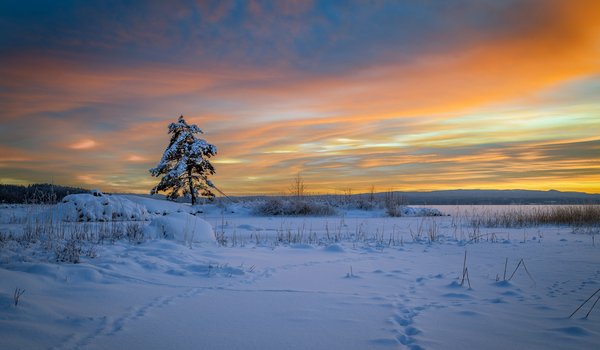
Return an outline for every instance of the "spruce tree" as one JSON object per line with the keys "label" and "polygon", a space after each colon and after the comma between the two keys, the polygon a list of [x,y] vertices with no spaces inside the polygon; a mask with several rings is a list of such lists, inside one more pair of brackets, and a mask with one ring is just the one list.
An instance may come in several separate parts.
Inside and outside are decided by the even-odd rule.
{"label": "spruce tree", "polygon": [[153,177],[162,177],[161,182],[150,191],[151,195],[163,191],[168,192],[167,198],[173,200],[182,195],[190,195],[192,205],[196,204],[196,199],[199,195],[211,198],[215,196],[211,189],[214,185],[206,177],[214,174],[215,170],[208,159],[216,154],[217,150],[215,146],[208,143],[203,139],[196,138],[196,134],[203,134],[202,130],[195,124],[189,125],[181,115],[176,123],[169,123],[168,132],[171,136],[170,142],[164,153],[160,162],[157,166],[149,170]]}

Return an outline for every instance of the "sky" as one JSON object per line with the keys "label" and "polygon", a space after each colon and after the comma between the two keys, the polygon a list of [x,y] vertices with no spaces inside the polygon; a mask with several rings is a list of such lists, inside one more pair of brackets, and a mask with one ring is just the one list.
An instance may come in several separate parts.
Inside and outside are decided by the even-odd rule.
{"label": "sky", "polygon": [[110,1],[24,1],[0,0],[0,184],[56,183],[115,192],[147,192],[160,181],[147,171],[158,163],[169,140],[167,126],[181,115],[204,130],[202,138],[218,147],[213,182],[227,194],[286,194],[295,176],[300,173],[308,193],[357,193],[369,191],[422,191],[452,189],[522,189],[600,192],[600,1],[572,0],[374,1]]}

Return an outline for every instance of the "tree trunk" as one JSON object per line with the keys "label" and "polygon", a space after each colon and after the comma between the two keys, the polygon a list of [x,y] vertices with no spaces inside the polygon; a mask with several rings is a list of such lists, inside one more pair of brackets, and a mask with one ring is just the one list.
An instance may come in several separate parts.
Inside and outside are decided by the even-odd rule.
{"label": "tree trunk", "polygon": [[189,189],[191,197],[191,204],[192,206],[195,205],[196,200],[195,195],[193,188],[193,182],[192,173],[191,169],[189,170],[188,171],[188,181]]}

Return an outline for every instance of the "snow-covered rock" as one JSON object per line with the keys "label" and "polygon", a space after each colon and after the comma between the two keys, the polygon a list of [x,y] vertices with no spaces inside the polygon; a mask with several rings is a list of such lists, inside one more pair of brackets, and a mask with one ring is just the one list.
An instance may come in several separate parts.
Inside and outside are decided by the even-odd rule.
{"label": "snow-covered rock", "polygon": [[187,243],[196,242],[214,242],[216,241],[212,226],[206,221],[200,218],[185,212],[176,212],[154,218],[149,225],[144,228],[144,232],[145,236],[152,239],[159,238],[163,238],[170,239]]}
{"label": "snow-covered rock", "polygon": [[415,217],[428,216],[443,216],[442,212],[437,209],[432,208],[412,207],[405,206],[401,208],[401,216]]}
{"label": "snow-covered rock", "polygon": [[75,194],[66,196],[61,203],[58,204],[55,212],[60,220],[72,222],[83,221],[128,221],[132,220],[136,221],[149,219],[149,214],[145,207],[134,202],[122,196],[112,196],[103,194],[99,191],[92,194]]}

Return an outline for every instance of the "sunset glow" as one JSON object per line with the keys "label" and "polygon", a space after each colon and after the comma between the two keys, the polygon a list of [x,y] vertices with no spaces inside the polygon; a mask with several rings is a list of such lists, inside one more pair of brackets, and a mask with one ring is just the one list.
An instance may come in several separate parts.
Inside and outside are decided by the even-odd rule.
{"label": "sunset glow", "polygon": [[204,130],[204,139],[217,146],[214,182],[229,195],[286,193],[292,178],[300,172],[310,193],[367,192],[373,185],[376,190],[522,189],[600,192],[600,1],[505,1],[454,1],[404,2],[298,1],[40,2],[2,2],[0,12],[0,182],[20,184],[50,182],[120,192],[148,192],[157,181],[147,171],[158,162],[168,142],[167,125],[181,115]]}

